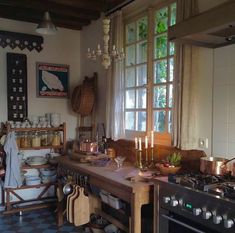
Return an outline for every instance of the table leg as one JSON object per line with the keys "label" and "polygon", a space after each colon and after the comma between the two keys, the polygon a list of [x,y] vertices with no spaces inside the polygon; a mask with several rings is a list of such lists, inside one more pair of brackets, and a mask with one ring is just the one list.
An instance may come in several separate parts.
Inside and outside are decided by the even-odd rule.
{"label": "table leg", "polygon": [[141,233],[141,209],[142,205],[150,203],[149,202],[149,193],[143,192],[144,193],[138,192],[134,193],[133,192],[131,199],[131,220],[130,233]]}

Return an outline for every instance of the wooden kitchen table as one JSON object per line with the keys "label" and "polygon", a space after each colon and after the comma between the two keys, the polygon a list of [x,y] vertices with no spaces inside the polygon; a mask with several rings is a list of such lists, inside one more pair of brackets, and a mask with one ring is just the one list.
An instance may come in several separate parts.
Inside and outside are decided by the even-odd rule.
{"label": "wooden kitchen table", "polygon": [[72,160],[67,156],[63,156],[55,158],[58,162],[58,168],[63,167],[61,168],[69,170],[88,176],[88,182],[108,192],[129,203],[131,208],[131,216],[129,230],[130,233],[141,233],[141,208],[142,206],[151,202],[151,195],[153,184],[150,182],[144,182],[130,181],[124,178],[129,174],[138,174],[138,170],[134,167],[130,165],[126,165],[118,171],[115,171],[114,167],[98,167],[92,166],[88,164],[80,163],[74,160]]}

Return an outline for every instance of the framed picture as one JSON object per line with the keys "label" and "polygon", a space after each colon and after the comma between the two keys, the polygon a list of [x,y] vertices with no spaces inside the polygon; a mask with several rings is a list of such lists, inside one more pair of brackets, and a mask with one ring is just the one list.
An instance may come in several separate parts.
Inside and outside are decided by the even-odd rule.
{"label": "framed picture", "polygon": [[54,64],[38,62],[36,64],[37,87],[37,96],[40,97],[53,97],[68,98],[69,92],[69,65],[58,64]]}

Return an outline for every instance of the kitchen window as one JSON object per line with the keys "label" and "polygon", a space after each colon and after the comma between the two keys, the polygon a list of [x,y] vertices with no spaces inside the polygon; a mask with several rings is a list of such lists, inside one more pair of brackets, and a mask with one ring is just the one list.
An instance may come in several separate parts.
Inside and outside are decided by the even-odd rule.
{"label": "kitchen window", "polygon": [[167,41],[168,27],[176,24],[176,3],[172,1],[169,5],[163,5],[154,9],[150,9],[147,13],[129,21],[125,25],[125,49],[126,53],[125,70],[125,132],[127,137],[142,136],[154,129],[156,143],[171,145],[172,119],[173,95],[174,65],[174,53],[175,55],[174,43]]}

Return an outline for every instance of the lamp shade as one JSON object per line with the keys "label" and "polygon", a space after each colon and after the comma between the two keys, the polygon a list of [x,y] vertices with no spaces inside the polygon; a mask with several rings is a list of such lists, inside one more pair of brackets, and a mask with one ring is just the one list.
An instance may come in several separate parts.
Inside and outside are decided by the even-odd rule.
{"label": "lamp shade", "polygon": [[36,31],[37,33],[51,35],[55,34],[57,30],[54,24],[52,23],[49,12],[45,12],[43,17],[43,21],[37,26]]}

